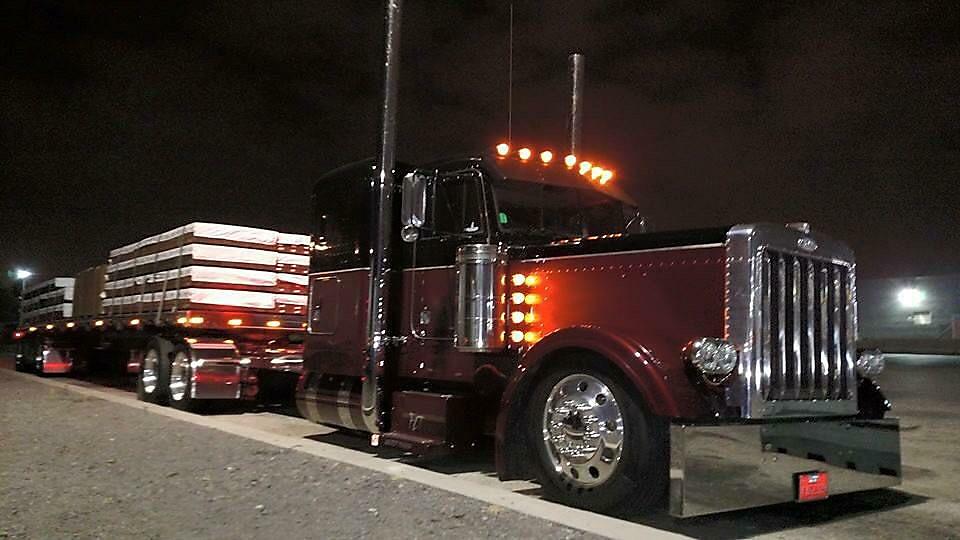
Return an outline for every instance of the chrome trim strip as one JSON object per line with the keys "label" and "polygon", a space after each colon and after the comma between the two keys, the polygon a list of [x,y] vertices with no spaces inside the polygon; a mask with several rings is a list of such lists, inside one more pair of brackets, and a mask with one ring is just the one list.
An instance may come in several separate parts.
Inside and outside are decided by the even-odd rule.
{"label": "chrome trim strip", "polygon": [[403,269],[403,272],[415,272],[432,270],[447,269],[453,269],[457,267],[454,265],[437,265],[439,266],[421,267],[407,268]]}
{"label": "chrome trim strip", "polygon": [[786,264],[782,254],[777,254],[778,268],[778,330],[778,351],[779,383],[777,391],[777,397],[782,399],[785,395],[787,373],[786,369],[787,363],[786,336]]}
{"label": "chrome trim strip", "polygon": [[632,254],[671,251],[711,248],[722,247],[726,244],[720,243],[709,244],[689,245],[667,247],[625,251],[616,251],[576,255],[535,258],[522,259],[520,262],[538,262],[550,260],[556,260],[580,258],[614,255],[628,255]]}
{"label": "chrome trim strip", "polygon": [[830,384],[829,341],[830,328],[829,321],[829,288],[828,279],[829,271],[826,265],[822,265],[818,272],[819,278],[819,285],[818,290],[820,310],[820,342],[819,346],[820,380],[820,384],[821,390],[819,394],[819,398],[828,399],[831,397],[830,388]]}
{"label": "chrome trim strip", "polygon": [[840,327],[836,322],[841,316],[840,291],[840,282],[839,269],[834,267],[832,271],[832,282],[831,293],[834,322],[833,327],[833,348],[832,346],[833,374],[832,399],[839,399],[841,396],[841,380],[840,380],[842,361],[842,349]]}
{"label": "chrome trim strip", "polygon": [[791,341],[793,358],[791,365],[791,375],[793,383],[792,394],[794,399],[799,399],[801,394],[801,373],[803,360],[801,349],[801,321],[800,317],[801,301],[801,288],[800,284],[801,276],[799,259],[794,258],[791,271],[792,298],[791,311],[792,309],[791,332]]}
{"label": "chrome trim strip", "polygon": [[806,279],[807,305],[807,337],[807,354],[805,355],[807,368],[807,374],[806,386],[807,392],[806,399],[817,399],[817,385],[816,368],[817,362],[815,337],[817,328],[816,321],[815,298],[815,265],[812,260],[808,260],[805,265],[806,269],[805,275]]}

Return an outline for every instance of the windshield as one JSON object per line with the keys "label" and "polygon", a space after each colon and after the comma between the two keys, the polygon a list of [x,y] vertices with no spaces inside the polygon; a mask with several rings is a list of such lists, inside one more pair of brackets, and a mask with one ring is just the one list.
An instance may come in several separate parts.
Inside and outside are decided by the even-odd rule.
{"label": "windshield", "polygon": [[500,228],[505,232],[546,235],[565,238],[591,236],[623,232],[625,223],[624,216],[624,203],[594,190],[552,185],[536,182],[508,179],[501,182],[495,182],[493,188],[496,201]]}

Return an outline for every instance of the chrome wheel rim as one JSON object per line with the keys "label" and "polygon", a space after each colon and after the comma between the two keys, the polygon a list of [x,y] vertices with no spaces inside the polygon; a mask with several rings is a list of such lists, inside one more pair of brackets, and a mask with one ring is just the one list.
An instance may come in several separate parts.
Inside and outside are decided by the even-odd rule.
{"label": "chrome wheel rim", "polygon": [[545,403],[543,415],[543,441],[555,472],[566,484],[581,488],[591,488],[604,483],[612,477],[621,459],[624,439],[624,425],[622,412],[610,388],[597,378],[584,374],[574,374],[561,379],[551,390]]}
{"label": "chrome wheel rim", "polygon": [[170,392],[170,398],[175,401],[181,401],[186,395],[189,379],[190,365],[189,367],[190,360],[188,355],[183,352],[178,352],[174,357],[171,367],[170,382],[169,386]]}
{"label": "chrome wheel rim", "polygon": [[157,380],[157,367],[159,362],[159,358],[158,354],[154,349],[148,350],[143,360],[143,366],[141,372],[141,383],[144,393],[151,394],[156,390]]}

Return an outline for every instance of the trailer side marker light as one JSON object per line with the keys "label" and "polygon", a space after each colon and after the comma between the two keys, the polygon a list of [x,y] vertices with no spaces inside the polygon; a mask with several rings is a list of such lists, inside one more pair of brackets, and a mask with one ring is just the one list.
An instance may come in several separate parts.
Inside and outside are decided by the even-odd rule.
{"label": "trailer side marker light", "polygon": [[75,322],[74,322],[70,321],[72,322],[67,322],[66,325],[67,328],[71,328],[75,327]]}
{"label": "trailer side marker light", "polygon": [[139,325],[141,323],[140,319],[139,319],[136,318],[129,321],[129,324],[133,326]]}
{"label": "trailer side marker light", "polygon": [[267,327],[276,328],[281,326],[281,322],[278,320],[269,320],[271,321],[267,321],[266,325]]}
{"label": "trailer side marker light", "polygon": [[94,326],[99,327],[103,326],[104,325],[104,321],[102,320],[97,320],[96,322],[95,320]]}
{"label": "trailer side marker light", "polygon": [[516,292],[511,295],[511,300],[513,304],[519,305],[524,303],[525,297],[524,293],[520,292]]}
{"label": "trailer side marker light", "polygon": [[499,143],[496,147],[497,154],[501,156],[506,156],[509,154],[510,148],[509,144],[505,143]]}
{"label": "trailer side marker light", "polygon": [[188,322],[188,318],[186,317],[180,317],[175,321],[179,324],[187,324]]}
{"label": "trailer side marker light", "polygon": [[539,154],[542,162],[546,164],[550,163],[554,157],[552,152],[548,150],[545,150]]}
{"label": "trailer side marker light", "polygon": [[187,321],[191,324],[195,324],[199,325],[204,323],[204,318],[202,317],[196,316],[194,317],[190,317]]}
{"label": "trailer side marker light", "polygon": [[226,323],[230,326],[240,326],[243,324],[243,320],[238,318],[233,318],[235,319],[229,319]]}
{"label": "trailer side marker light", "polygon": [[510,335],[511,339],[514,343],[518,343],[523,341],[524,337],[524,333],[522,331],[516,330],[517,331],[512,331]]}
{"label": "trailer side marker light", "polygon": [[525,321],[525,315],[523,312],[515,311],[511,313],[511,321],[516,324],[519,324]]}
{"label": "trailer side marker light", "polygon": [[518,150],[518,155],[520,159],[524,161],[529,160],[532,154],[532,151],[528,148],[525,147]]}
{"label": "trailer side marker light", "polygon": [[567,168],[572,168],[576,165],[577,161],[576,155],[570,154],[566,156],[565,155],[564,162]]}
{"label": "trailer side marker light", "polygon": [[48,330],[50,330],[54,329],[54,325],[52,324],[48,324],[44,327]]}
{"label": "trailer side marker light", "polygon": [[514,286],[520,286],[524,284],[526,279],[526,275],[517,273],[519,274],[512,274],[511,281]]}

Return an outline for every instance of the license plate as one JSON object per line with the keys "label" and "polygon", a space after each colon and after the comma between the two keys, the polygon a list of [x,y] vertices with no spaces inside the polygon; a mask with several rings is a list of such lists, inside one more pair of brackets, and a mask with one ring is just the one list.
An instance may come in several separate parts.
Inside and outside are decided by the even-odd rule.
{"label": "license plate", "polygon": [[807,473],[800,473],[796,475],[797,495],[797,502],[805,502],[825,499],[828,497],[829,477],[827,472],[811,472]]}

